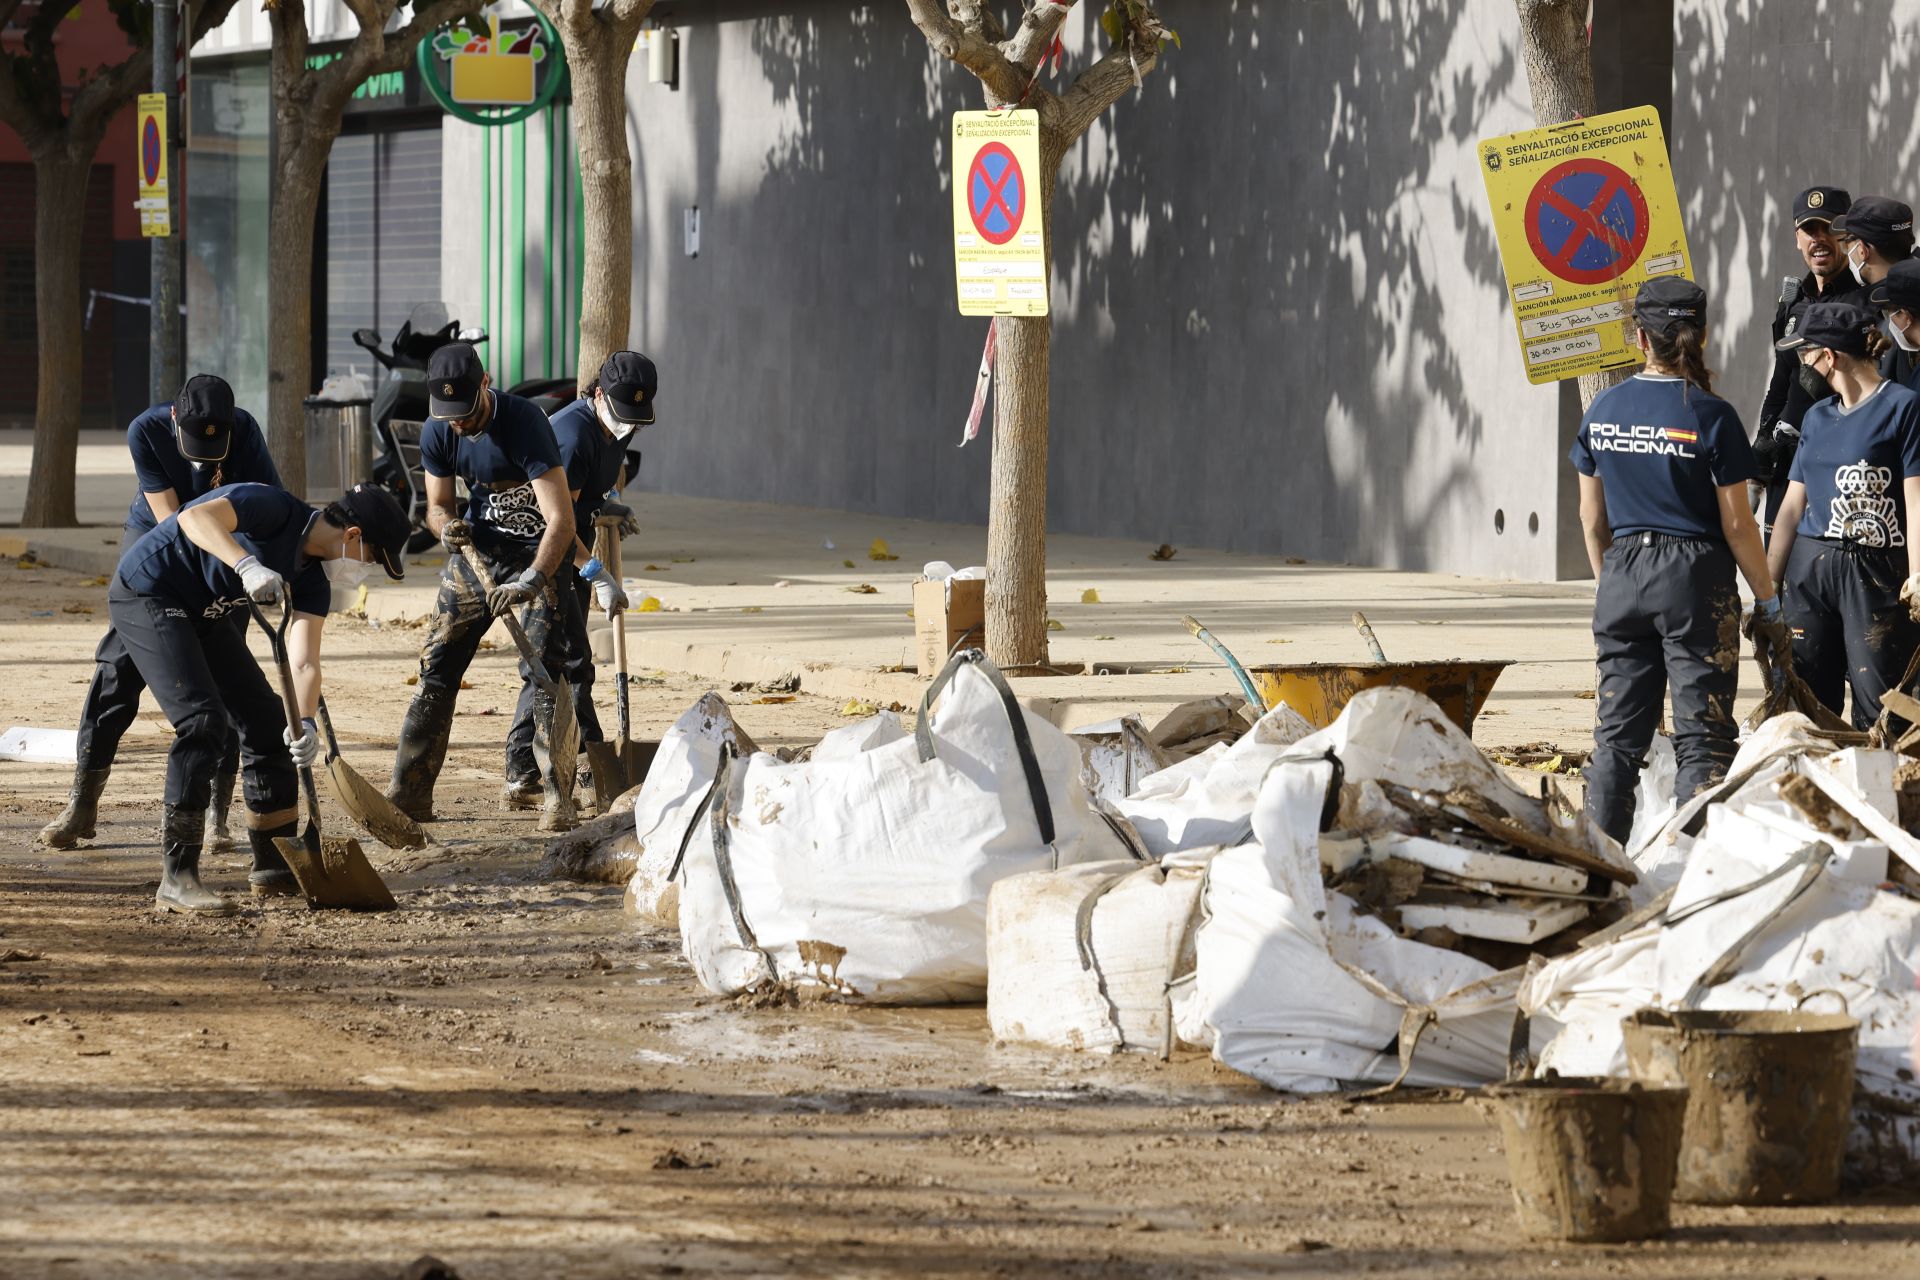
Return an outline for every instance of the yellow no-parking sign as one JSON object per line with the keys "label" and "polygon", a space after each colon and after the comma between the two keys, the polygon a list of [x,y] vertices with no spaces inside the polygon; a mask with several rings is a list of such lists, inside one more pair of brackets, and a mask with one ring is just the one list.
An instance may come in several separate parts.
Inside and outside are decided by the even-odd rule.
{"label": "yellow no-parking sign", "polygon": [[1049,309],[1049,285],[1044,245],[1038,112],[1031,110],[955,112],[953,119],[953,191],[956,271],[960,314],[984,316],[1047,316]]}
{"label": "yellow no-parking sign", "polygon": [[137,96],[137,162],[138,196],[136,203],[143,237],[166,237],[172,235],[167,165],[167,146],[168,126],[165,94],[148,93]]}
{"label": "yellow no-parking sign", "polygon": [[1637,288],[1652,276],[1693,274],[1668,154],[1657,110],[1641,107],[1481,141],[1478,150],[1528,377],[1538,384],[1601,370],[1637,366],[1641,360],[1626,327]]}

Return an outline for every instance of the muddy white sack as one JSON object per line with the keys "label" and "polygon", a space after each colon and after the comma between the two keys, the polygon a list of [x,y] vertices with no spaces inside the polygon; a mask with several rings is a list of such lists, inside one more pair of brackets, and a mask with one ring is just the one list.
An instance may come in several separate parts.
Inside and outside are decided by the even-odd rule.
{"label": "muddy white sack", "polygon": [[1001,697],[986,672],[968,664],[958,669],[928,726],[933,758],[922,760],[917,740],[870,741],[866,748],[789,765],[765,754],[734,762],[714,798],[723,820],[705,812],[694,824],[680,873],[679,921],[686,954],[703,986],[725,995],[772,985],[879,1003],[977,1002],[986,998],[986,913],[991,886],[1010,875],[1127,856],[1127,847],[1092,807],[1080,775],[1080,751],[1058,728],[1019,708],[1041,787],[1037,803]]}
{"label": "muddy white sack", "polygon": [[1152,774],[1129,796],[1114,803],[1117,810],[1134,824],[1148,850],[1157,857],[1183,850],[1241,843],[1250,833],[1254,805],[1268,768],[1295,744],[1313,732],[1311,724],[1284,703],[1263,716],[1252,729],[1229,747],[1217,747]]}
{"label": "muddy white sack", "polygon": [[630,837],[634,866],[627,883],[626,910],[652,925],[677,923],[677,891],[667,880],[692,808],[703,798],[715,775],[723,743],[743,755],[755,750],[750,739],[741,731],[723,697],[710,691],[682,713],[664,734],[651,768],[631,802],[634,821]]}

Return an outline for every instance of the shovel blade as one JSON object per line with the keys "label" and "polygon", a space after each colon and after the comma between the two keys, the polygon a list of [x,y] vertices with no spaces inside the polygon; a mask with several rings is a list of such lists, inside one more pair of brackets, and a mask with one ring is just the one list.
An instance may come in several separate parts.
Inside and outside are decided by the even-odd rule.
{"label": "shovel blade", "polygon": [[276,838],[275,845],[289,865],[311,909],[393,910],[398,904],[370,863],[356,840],[344,837],[320,837],[317,828],[310,823],[301,839]]}
{"label": "shovel blade", "polygon": [[327,774],[331,789],[340,806],[372,836],[387,847],[398,850],[422,849],[426,844],[426,835],[418,824],[399,810],[387,797],[369,783],[339,755],[328,761]]}
{"label": "shovel blade", "polygon": [[583,744],[594,787],[596,810],[601,815],[607,814],[613,801],[625,790],[626,765],[617,744],[605,742],[591,742]]}

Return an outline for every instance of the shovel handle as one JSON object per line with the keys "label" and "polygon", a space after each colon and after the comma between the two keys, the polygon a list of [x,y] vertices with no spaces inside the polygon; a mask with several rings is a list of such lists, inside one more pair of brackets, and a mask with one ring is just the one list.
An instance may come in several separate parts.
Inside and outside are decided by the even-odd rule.
{"label": "shovel handle", "polygon": [[327,745],[329,761],[339,758],[340,754],[334,729],[323,696],[317,702],[317,717]]}
{"label": "shovel handle", "polygon": [[[287,718],[289,731],[297,736],[301,729],[301,719],[286,647],[285,638],[293,613],[290,598],[283,587],[280,620],[277,627],[271,626],[257,604],[249,598],[248,607],[261,630],[267,634],[277,669],[283,704]],[[308,810],[308,825],[317,833],[319,824],[317,795],[311,767],[297,766]]]}
{"label": "shovel handle", "polygon": [[[625,610],[611,611],[610,619],[612,630],[615,673],[617,729],[622,744],[630,740],[630,716],[628,690],[628,668],[625,619]],[[617,522],[601,524],[601,538],[605,545],[605,562],[616,579],[624,583],[621,542],[617,532]]]}
{"label": "shovel handle", "polygon": [[[537,684],[549,695],[557,695],[555,685],[517,618],[510,611],[498,616],[506,626]],[[493,591],[495,583],[483,560],[471,545],[463,545],[460,552],[482,588],[483,597]]]}

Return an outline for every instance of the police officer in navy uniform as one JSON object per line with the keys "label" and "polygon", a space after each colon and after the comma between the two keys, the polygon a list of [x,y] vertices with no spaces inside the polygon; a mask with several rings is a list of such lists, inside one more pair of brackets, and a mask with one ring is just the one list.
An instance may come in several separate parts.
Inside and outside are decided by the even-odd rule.
{"label": "police officer in navy uniform", "polygon": [[[1831,186],[1813,186],[1797,195],[1794,205],[1795,244],[1808,271],[1803,278],[1786,280],[1772,323],[1772,339],[1776,343],[1791,332],[1797,316],[1810,303],[1824,301],[1864,301],[1864,286],[1849,270],[1848,259],[1832,229],[1833,220],[1846,212],[1852,200],[1847,190]],[[1770,526],[1786,491],[1788,473],[1799,437],[1799,424],[1810,401],[1797,380],[1797,362],[1785,353],[1777,352],[1762,407],[1753,446],[1765,494],[1761,517],[1763,535]]]}
{"label": "police officer in navy uniform", "polygon": [[1892,344],[1882,357],[1878,367],[1881,376],[1911,390],[1920,392],[1920,259],[1909,258],[1896,263],[1870,290],[1869,302],[1881,311],[1883,331],[1891,338]]}
{"label": "police officer in navy uniform", "polygon": [[1809,306],[1794,334],[1778,344],[1802,363],[1802,377],[1819,397],[1808,409],[1788,488],[1768,549],[1771,573],[1783,584],[1796,668],[1822,703],[1838,714],[1850,689],[1853,725],[1866,730],[1879,718],[1883,694],[1899,680],[1920,638],[1920,629],[1902,599],[1913,597],[1920,579],[1920,395],[1884,379],[1868,353],[1874,317],[1859,305],[1839,303]]}
{"label": "police officer in navy uniform", "polygon": [[[564,635],[553,626],[563,597],[553,583],[574,546],[575,530],[567,479],[549,419],[533,402],[495,389],[472,345],[454,342],[433,352],[428,369],[429,417],[422,430],[421,456],[426,478],[429,527],[449,549],[433,620],[421,653],[417,691],[403,721],[388,797],[415,820],[432,821],[433,790],[444,761],[460,682],[495,616],[520,608],[523,630],[549,668],[563,657]],[[551,830],[560,811],[561,780],[545,776],[542,826]],[[470,546],[485,563],[495,588],[485,594],[462,552]],[[467,483],[470,496],[463,515],[456,510],[455,476]]]}
{"label": "police officer in navy uniform", "polygon": [[[199,877],[205,815],[216,761],[233,722],[239,731],[252,868],[248,878],[255,896],[291,895],[299,888],[273,841],[296,830],[295,765],[311,766],[320,754],[313,720],[321,688],[320,646],[332,585],[355,586],[375,564],[398,581],[409,521],[397,502],[378,485],[358,485],[320,512],[276,486],[235,483],[194,499],[134,543],[123,556],[109,591],[109,614],[138,670],[174,728],[163,798],[163,873],[155,905],[166,912],[225,913],[233,904],[204,888]],[[233,615],[246,612],[248,598],[265,607],[291,602],[286,647],[302,722],[298,734],[288,722],[281,695],[254,661]]]}
{"label": "police officer in navy uniform", "polygon": [[[236,408],[232,388],[217,376],[202,374],[187,379],[174,403],[153,406],[131,421],[126,434],[138,482],[122,535],[122,551],[182,506],[224,484],[247,482],[281,486],[259,425],[247,411]],[[99,643],[76,737],[76,769],[65,810],[39,832],[43,844],[67,849],[95,835],[98,802],[123,735],[134,720],[145,684],[116,630],[110,628]],[[226,822],[238,767],[239,740],[231,732],[216,765],[211,803],[207,812],[207,847],[230,848]]]}
{"label": "police officer in navy uniform", "polygon": [[1787,641],[1757,526],[1746,499],[1755,461],[1743,426],[1731,405],[1713,394],[1704,358],[1706,295],[1691,281],[1668,275],[1642,285],[1634,304],[1639,346],[1648,363],[1640,374],[1594,397],[1570,454],[1580,477],[1580,510],[1590,562],[1598,580],[1594,620],[1599,679],[1594,753],[1586,769],[1588,813],[1602,830],[1623,844],[1631,831],[1637,781],[1670,690],[1677,767],[1676,798],[1682,802],[1722,778],[1737,749],[1734,715],[1741,619],[1736,570],[1754,590],[1759,641],[1779,651]]}
{"label": "police officer in navy uniform", "polygon": [[[551,423],[572,499],[576,534],[570,563],[578,572],[562,574],[564,593],[573,597],[559,615],[564,654],[559,663],[569,681],[582,742],[605,740],[592,699],[594,664],[586,626],[589,607],[609,615],[627,608],[627,596],[611,569],[591,554],[594,522],[598,515],[621,516],[617,537],[638,531],[630,508],[606,497],[622,483],[628,443],[639,429],[653,424],[658,374],[652,361],[636,351],[618,351],[610,354],[580,397],[552,416]],[[523,685],[508,741],[508,778],[505,797],[510,807],[529,807],[540,802],[542,790],[533,752],[535,701],[539,690],[522,662]]]}

